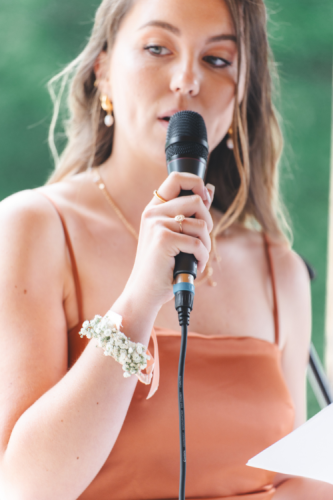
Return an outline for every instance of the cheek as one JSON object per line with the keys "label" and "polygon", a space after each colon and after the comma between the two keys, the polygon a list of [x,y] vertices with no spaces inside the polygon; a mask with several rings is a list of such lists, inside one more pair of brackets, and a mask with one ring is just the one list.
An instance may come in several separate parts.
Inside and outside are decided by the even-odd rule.
{"label": "cheek", "polygon": [[164,71],[156,71],[156,67],[146,62],[143,57],[136,57],[119,51],[111,61],[109,76],[111,91],[111,96],[114,106],[114,113],[117,125],[116,129],[117,139],[144,155],[148,154],[157,162],[165,166],[165,158],[164,145],[165,139],[161,126],[157,121],[161,101],[165,93],[168,81]]}
{"label": "cheek", "polygon": [[111,95],[115,102],[115,107],[119,113],[124,116],[129,115],[131,119],[135,119],[136,116],[139,117],[143,114],[147,116],[151,111],[151,109],[161,93],[161,84],[163,87],[163,78],[161,82],[160,73],[146,61],[142,54],[126,54],[126,51],[118,51],[112,62],[110,71]]}

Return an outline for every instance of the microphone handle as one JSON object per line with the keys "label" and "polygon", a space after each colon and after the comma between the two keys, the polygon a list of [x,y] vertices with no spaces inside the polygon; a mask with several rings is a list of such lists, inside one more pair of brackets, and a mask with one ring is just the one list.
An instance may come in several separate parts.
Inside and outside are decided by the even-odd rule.
{"label": "microphone handle", "polygon": [[[181,252],[175,257],[174,277],[174,281],[178,274],[191,274],[196,280],[197,272],[197,260],[193,254],[189,254]],[[195,194],[190,190],[181,190],[179,196],[189,196]]]}
{"label": "microphone handle", "polygon": [[[167,164],[169,174],[175,171],[192,173],[204,179],[206,168],[206,161],[201,158],[175,158]],[[181,252],[175,257],[174,280],[178,274],[189,274],[196,278],[197,274],[197,261],[194,255]],[[179,196],[188,196],[194,194],[191,190],[181,190]]]}

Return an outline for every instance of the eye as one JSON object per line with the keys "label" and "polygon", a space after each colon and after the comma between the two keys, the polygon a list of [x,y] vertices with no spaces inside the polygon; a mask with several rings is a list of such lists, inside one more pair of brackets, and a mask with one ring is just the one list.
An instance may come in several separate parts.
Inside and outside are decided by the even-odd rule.
{"label": "eye", "polygon": [[167,55],[171,53],[167,48],[159,45],[150,45],[143,48],[151,54],[157,56],[162,56]]}
{"label": "eye", "polygon": [[207,62],[214,67],[219,68],[223,68],[227,66],[230,66],[232,63],[229,61],[220,57],[212,56],[205,56],[203,59]]}

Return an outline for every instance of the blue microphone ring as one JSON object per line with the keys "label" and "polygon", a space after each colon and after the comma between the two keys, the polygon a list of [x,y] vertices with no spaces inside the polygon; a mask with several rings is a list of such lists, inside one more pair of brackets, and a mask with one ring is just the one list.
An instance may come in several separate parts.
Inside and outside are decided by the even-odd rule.
{"label": "blue microphone ring", "polygon": [[182,282],[173,285],[173,293],[175,294],[180,291],[188,291],[193,293],[194,295],[195,293],[195,285],[187,282]]}

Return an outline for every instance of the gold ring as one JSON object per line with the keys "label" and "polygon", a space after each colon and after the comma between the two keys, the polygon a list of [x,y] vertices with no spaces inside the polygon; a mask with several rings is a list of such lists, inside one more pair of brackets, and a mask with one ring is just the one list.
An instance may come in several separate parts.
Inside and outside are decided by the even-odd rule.
{"label": "gold ring", "polygon": [[175,215],[175,220],[179,223],[180,229],[181,234],[183,232],[182,227],[182,223],[185,219],[185,216],[183,215],[177,215],[176,217]]}
{"label": "gold ring", "polygon": [[161,201],[164,203],[168,202],[158,194],[157,190],[155,190],[153,194]]}

